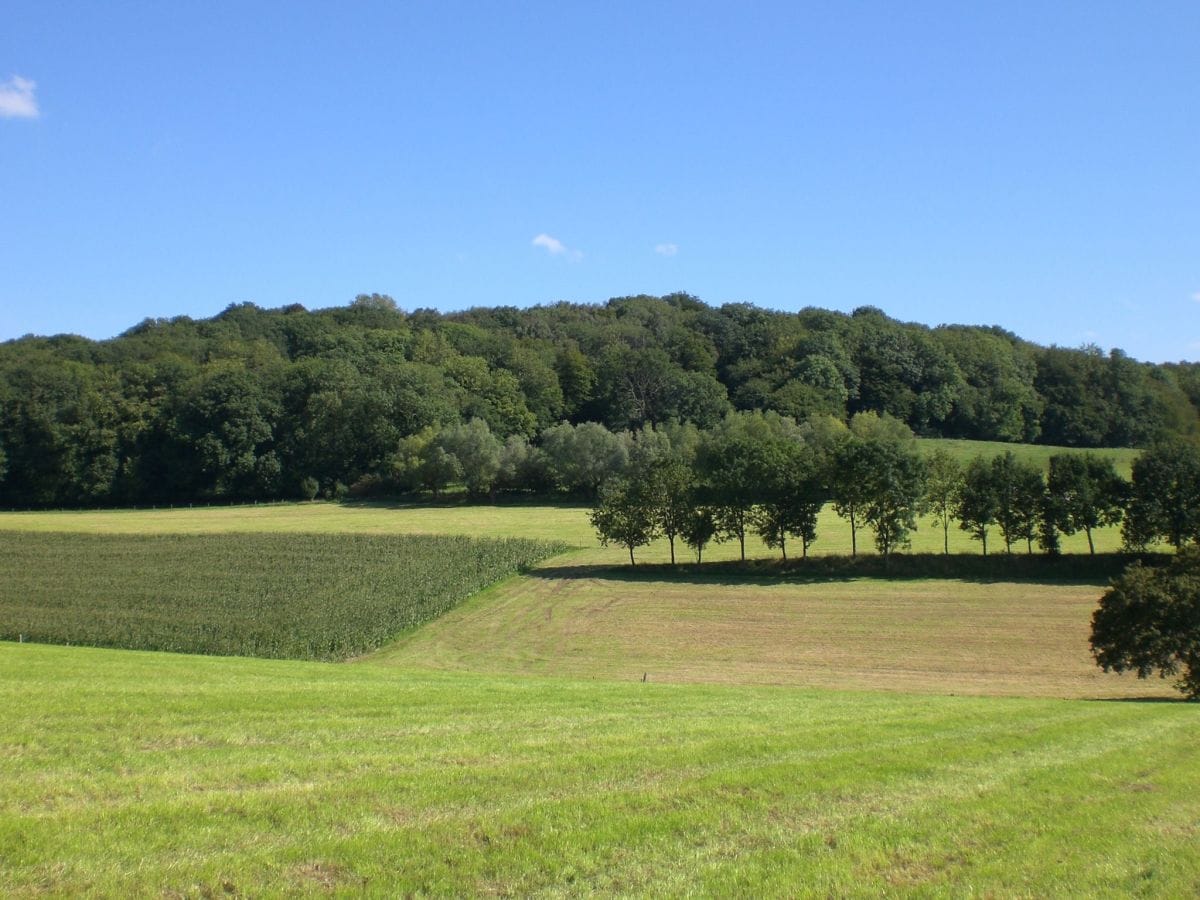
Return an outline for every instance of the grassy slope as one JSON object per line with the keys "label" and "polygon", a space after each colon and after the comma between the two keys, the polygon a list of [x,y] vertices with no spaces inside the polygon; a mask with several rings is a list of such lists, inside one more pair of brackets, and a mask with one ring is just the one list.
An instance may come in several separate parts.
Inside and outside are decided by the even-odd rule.
{"label": "grassy slope", "polygon": [[1052,446],[952,439],[936,439],[924,438],[919,440],[923,450],[928,451],[938,447],[944,448],[964,464],[977,456],[990,457],[1010,451],[1020,458],[1035,463],[1043,469],[1048,469],[1050,456],[1063,453],[1092,453],[1112,460],[1118,472],[1127,479],[1131,476],[1132,464],[1140,452],[1136,449],[1126,448],[1107,448],[1088,450]]}
{"label": "grassy slope", "polygon": [[968,581],[863,579],[806,583],[740,578],[623,578],[609,570],[554,569],[500,584],[377,654],[375,662],[405,666],[433,666],[445,669],[629,680],[763,684],[944,693],[1087,698],[1173,696],[1169,683],[1103,673],[1093,664],[1087,642],[1091,616],[1102,588],[1086,584],[977,583]]}
{"label": "grassy slope", "polygon": [[1192,705],[984,699],[700,686],[621,684],[395,672],[380,668],[0,644],[0,893],[123,896],[346,892],[354,895],[529,893],[876,895],[886,893],[1190,897],[1200,892],[1200,771],[1194,761],[1198,709]]}

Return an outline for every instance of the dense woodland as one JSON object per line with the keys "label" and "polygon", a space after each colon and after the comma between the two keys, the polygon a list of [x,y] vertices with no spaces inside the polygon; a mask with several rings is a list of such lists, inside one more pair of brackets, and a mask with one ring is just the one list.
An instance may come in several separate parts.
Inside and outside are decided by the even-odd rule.
{"label": "dense woodland", "polygon": [[1193,440],[1200,430],[1200,364],[1144,364],[1117,352],[1037,346],[997,327],[919,325],[895,321],[871,306],[846,314],[814,308],[788,314],[736,303],[714,308],[687,294],[617,298],[603,305],[559,304],[529,308],[479,308],[449,315],[423,309],[404,312],[386,295],[362,295],[345,307],[309,311],[298,305],[269,310],[238,304],[210,319],[148,319],[111,340],[30,336],[0,344],[0,505],[9,508],[263,499],[428,490],[463,481],[477,495],[505,488],[573,491],[593,496],[646,425],[712,431],[733,411],[768,412],[799,422],[848,421],[861,412],[894,418],[919,435],[1084,447],[1147,446],[1167,438]]}

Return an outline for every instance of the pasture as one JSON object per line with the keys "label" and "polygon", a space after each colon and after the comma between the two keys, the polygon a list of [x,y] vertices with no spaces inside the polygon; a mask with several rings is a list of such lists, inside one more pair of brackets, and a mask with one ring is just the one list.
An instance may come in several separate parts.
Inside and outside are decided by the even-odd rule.
{"label": "pasture", "polygon": [[1037,444],[1012,444],[1003,442],[937,438],[919,438],[918,442],[923,452],[927,453],[937,448],[945,449],[963,464],[978,456],[989,458],[1011,451],[1018,458],[1035,464],[1044,471],[1048,470],[1050,457],[1059,454],[1089,453],[1111,460],[1118,473],[1128,480],[1131,475],[1132,465],[1141,450],[1130,448],[1103,448],[1086,450]]}
{"label": "pasture", "polygon": [[523,895],[634,894],[813,895],[1194,896],[1200,889],[1200,772],[1195,765],[1196,708],[1188,704],[1109,703],[575,680],[428,672],[372,666],[238,659],[7,644],[0,646],[0,886],[7,895]]}

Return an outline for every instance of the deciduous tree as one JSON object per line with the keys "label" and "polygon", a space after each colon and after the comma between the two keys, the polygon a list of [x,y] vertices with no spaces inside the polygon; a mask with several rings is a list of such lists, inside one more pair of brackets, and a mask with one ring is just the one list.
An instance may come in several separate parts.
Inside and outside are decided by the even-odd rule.
{"label": "deciduous tree", "polygon": [[591,512],[591,521],[598,534],[602,544],[616,543],[628,549],[631,566],[635,565],[634,549],[649,543],[656,535],[653,504],[643,488],[622,477],[614,477],[605,482],[600,489],[597,504]]}
{"label": "deciduous tree", "polygon": [[1143,548],[1157,540],[1165,540],[1177,549],[1189,542],[1200,541],[1200,450],[1193,444],[1179,441],[1161,443],[1147,450],[1134,462],[1130,502],[1123,532],[1125,544],[1132,549]]}
{"label": "deciduous tree", "polygon": [[1134,671],[1142,679],[1158,671],[1161,677],[1179,676],[1176,686],[1192,700],[1200,699],[1200,550],[1190,548],[1180,553],[1166,568],[1150,568],[1134,562],[1103,596],[1092,620],[1091,647],[1097,663],[1106,671]]}
{"label": "deciduous tree", "polygon": [[1118,524],[1122,519],[1127,485],[1117,473],[1111,460],[1089,453],[1079,454],[1056,454],[1050,458],[1047,485],[1049,517],[1057,529],[1068,535],[1085,531],[1090,553],[1095,554],[1093,529]]}
{"label": "deciduous tree", "polygon": [[990,527],[995,525],[999,503],[996,493],[990,463],[981,457],[976,457],[969,462],[964,471],[962,484],[956,504],[956,516],[962,529],[975,539],[981,542],[983,555],[987,556],[987,541]]}
{"label": "deciduous tree", "polygon": [[927,459],[927,473],[925,497],[925,506],[936,523],[943,531],[944,554],[949,554],[949,544],[948,537],[950,524],[955,519],[955,512],[963,482],[963,473],[961,463],[944,449],[939,447],[932,452]]}

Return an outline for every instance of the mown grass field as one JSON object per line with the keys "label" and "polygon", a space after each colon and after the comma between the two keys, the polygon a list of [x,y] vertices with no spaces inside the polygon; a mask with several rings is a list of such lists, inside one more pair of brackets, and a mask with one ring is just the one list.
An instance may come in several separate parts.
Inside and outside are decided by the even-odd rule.
{"label": "mown grass field", "polygon": [[861,579],[822,581],[684,575],[623,578],[610,570],[555,566],[497,585],[374,656],[374,662],[405,667],[422,666],[453,670],[634,681],[705,682],[1005,696],[1106,698],[1174,696],[1169,682],[1103,673],[1092,660],[1087,642],[1091,616],[1103,588],[1094,584]]}
{"label": "mown grass field", "polygon": [[376,666],[236,659],[0,644],[0,891],[9,896],[436,895],[532,894],[771,895],[1195,896],[1200,890],[1200,769],[1194,764],[1198,709],[1183,703],[1112,703],[603,682],[396,671]]}
{"label": "mown grass field", "polygon": [[[1168,682],[1103,675],[1086,654],[1087,621],[1103,587],[1101,583],[836,577],[620,568],[621,550],[598,548],[580,507],[408,507],[296,504],[187,511],[0,515],[0,542],[8,549],[18,537],[72,541],[72,536],[16,534],[53,525],[78,537],[175,530],[253,546],[265,530],[285,545],[368,540],[371,533],[452,533],[556,539],[580,547],[493,586],[383,650],[346,665],[0,643],[0,896],[426,895],[1123,896],[1179,897],[1200,895],[1200,771],[1195,757],[1200,705],[1177,702]],[[159,559],[144,576],[171,581],[171,564]],[[665,546],[644,555],[665,561]]]}
{"label": "mown grass field", "polygon": [[433,536],[230,534],[188,535],[120,535],[12,532],[4,534],[0,566],[0,639],[275,658],[339,659],[376,649],[405,630],[428,622],[492,582],[529,566],[562,547],[518,539],[491,540]]}

